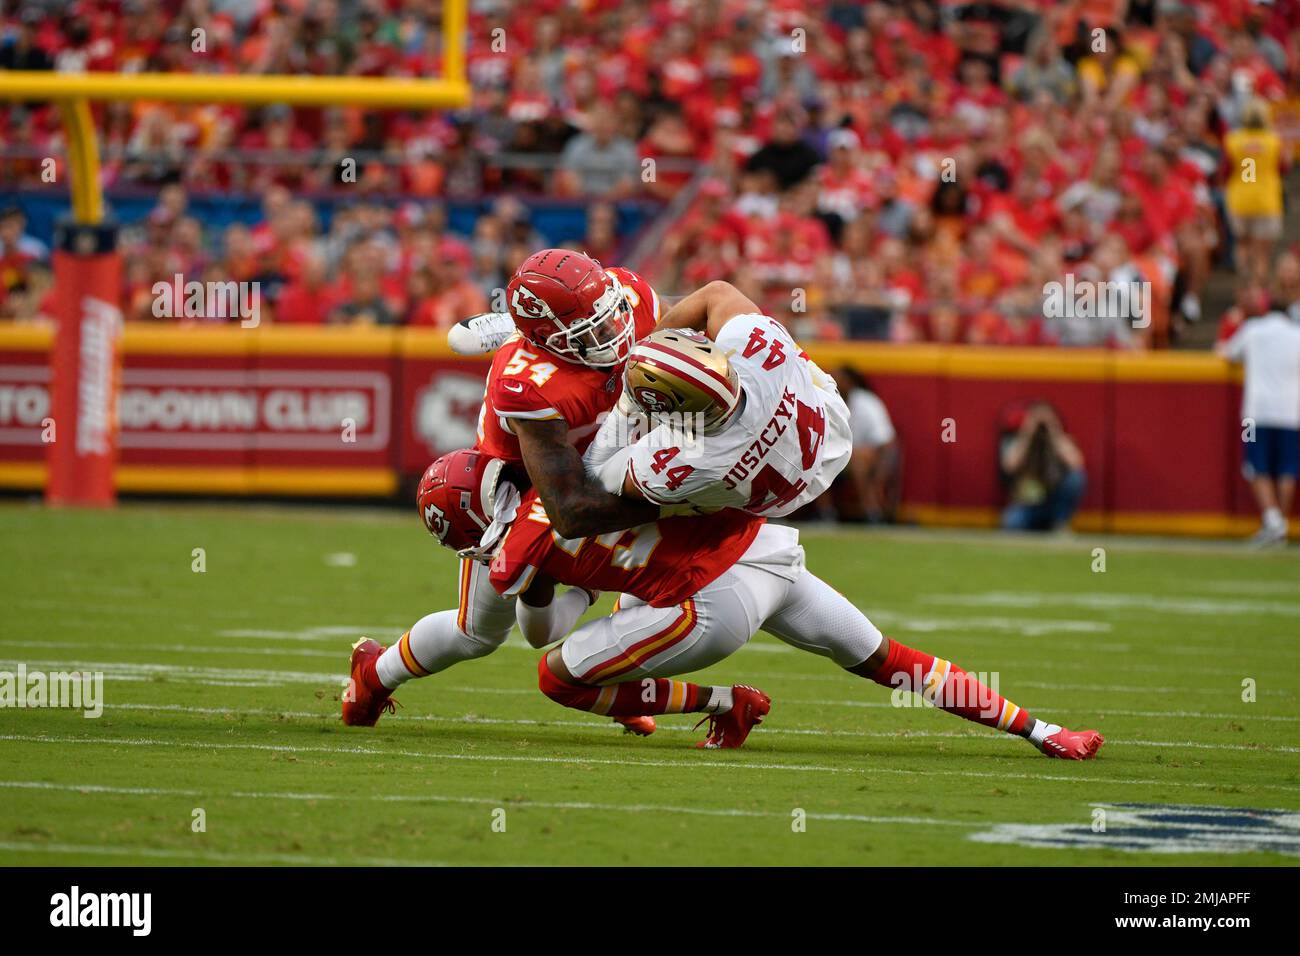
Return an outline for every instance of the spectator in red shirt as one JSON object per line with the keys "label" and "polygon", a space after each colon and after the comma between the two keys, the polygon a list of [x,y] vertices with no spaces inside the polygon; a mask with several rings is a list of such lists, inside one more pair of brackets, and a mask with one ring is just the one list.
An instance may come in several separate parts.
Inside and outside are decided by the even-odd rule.
{"label": "spectator in red shirt", "polygon": [[277,323],[296,325],[323,325],[339,303],[339,291],[329,280],[329,270],[325,255],[319,249],[313,248],[304,254],[301,260],[298,277],[284,287],[274,307],[274,318]]}
{"label": "spectator in red shirt", "polygon": [[488,310],[488,300],[469,278],[467,272],[467,263],[461,255],[444,253],[429,266],[413,274],[408,289],[410,300],[406,323],[418,326],[429,326],[445,330],[464,318]]}

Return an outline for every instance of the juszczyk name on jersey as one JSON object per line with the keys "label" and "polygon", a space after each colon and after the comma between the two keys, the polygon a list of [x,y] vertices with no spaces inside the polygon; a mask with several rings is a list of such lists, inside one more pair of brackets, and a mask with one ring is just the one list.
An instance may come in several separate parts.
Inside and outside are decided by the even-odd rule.
{"label": "juszczyk name on jersey", "polygon": [[1152,295],[1150,281],[1129,281],[1125,282],[1077,280],[1073,274],[1066,274],[1064,281],[1048,281],[1043,288],[1043,316],[1049,319],[1116,319],[1129,322],[1133,328],[1142,329],[1150,326]]}
{"label": "juszczyk name on jersey", "polygon": [[135,937],[148,936],[151,931],[151,893],[82,893],[77,885],[73,885],[68,893],[56,893],[51,898],[50,925],[57,928],[96,927],[129,927]]}
{"label": "juszczyk name on jersey", "polygon": [[896,674],[891,680],[894,689],[891,693],[891,704],[896,707],[942,706],[946,708],[963,708],[978,707],[982,716],[988,718],[998,717],[1000,713],[999,672],[966,672],[979,683],[967,680],[951,681],[926,681],[927,674],[916,664],[911,675],[904,673]]}
{"label": "juszczyk name on jersey", "polygon": [[[760,467],[771,449],[776,446],[778,440],[790,426],[804,420],[803,416],[811,413],[811,409],[799,402],[794,392],[788,387],[783,389],[780,400],[775,408],[772,416],[741,456],[732,466],[724,477],[723,482],[726,488],[733,489],[752,475],[758,475]],[[786,490],[788,502],[807,485],[801,480]],[[808,457],[804,462],[804,467],[808,469],[814,459]]]}
{"label": "juszczyk name on jersey", "polygon": [[104,676],[102,672],[55,672],[29,671],[24,663],[19,663],[15,671],[0,671],[0,708],[59,708],[84,710],[83,717],[90,719],[101,717],[103,711],[103,688]]}
{"label": "juszczyk name on jersey", "polygon": [[[598,431],[596,441],[603,445],[617,449],[631,446],[644,437],[648,446],[655,449],[677,448],[681,458],[688,459],[694,454],[702,453],[702,437],[704,432],[705,416],[701,413],[664,413],[651,416],[640,414],[616,417],[614,426],[607,429],[603,427]],[[602,413],[597,422],[603,425],[609,413]]]}
{"label": "juszczyk name on jersey", "polygon": [[179,318],[212,319],[239,318],[243,328],[256,328],[260,323],[260,281],[240,282],[232,280],[223,282],[190,280],[186,282],[182,273],[175,273],[170,281],[160,280],[150,288],[153,294],[152,313],[155,318]]}

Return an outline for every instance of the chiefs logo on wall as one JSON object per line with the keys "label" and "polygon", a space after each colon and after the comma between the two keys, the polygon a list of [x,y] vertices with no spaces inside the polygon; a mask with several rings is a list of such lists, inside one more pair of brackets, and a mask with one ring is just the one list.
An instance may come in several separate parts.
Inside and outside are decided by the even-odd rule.
{"label": "chiefs logo on wall", "polygon": [[476,426],[483,399],[484,387],[482,374],[466,374],[451,370],[430,374],[427,385],[415,394],[414,433],[423,446],[416,458],[422,460],[430,454],[434,457],[455,449],[473,445],[476,439]]}

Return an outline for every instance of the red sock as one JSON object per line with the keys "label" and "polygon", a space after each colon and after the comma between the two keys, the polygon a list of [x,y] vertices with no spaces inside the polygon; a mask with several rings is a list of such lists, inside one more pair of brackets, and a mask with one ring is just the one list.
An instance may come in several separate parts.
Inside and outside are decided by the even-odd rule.
{"label": "red sock", "polygon": [[366,688],[374,693],[391,693],[391,689],[382,684],[378,676],[376,666],[377,657],[364,662],[361,669],[361,679]]}
{"label": "red sock", "polygon": [[1027,711],[1002,697],[975,677],[948,661],[911,648],[891,638],[888,658],[870,678],[884,686],[919,692],[927,700],[944,710],[985,726],[1020,735],[1032,719]]}
{"label": "red sock", "polygon": [[561,680],[553,674],[543,656],[538,665],[539,687],[546,696],[565,706],[606,716],[623,717],[702,711],[708,698],[707,689],[691,683],[661,678],[649,678],[602,686],[572,684]]}

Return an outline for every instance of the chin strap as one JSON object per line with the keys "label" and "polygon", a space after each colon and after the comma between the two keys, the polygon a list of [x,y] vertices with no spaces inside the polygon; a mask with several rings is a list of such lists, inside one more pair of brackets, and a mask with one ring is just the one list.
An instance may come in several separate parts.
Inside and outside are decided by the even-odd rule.
{"label": "chin strap", "polygon": [[459,557],[490,564],[502,540],[514,521],[521,502],[521,495],[515,485],[508,481],[500,481],[494,494],[493,520],[484,531],[477,546],[466,548],[457,552]]}

